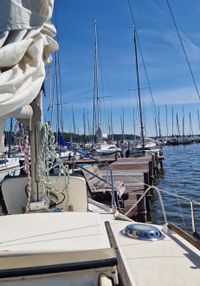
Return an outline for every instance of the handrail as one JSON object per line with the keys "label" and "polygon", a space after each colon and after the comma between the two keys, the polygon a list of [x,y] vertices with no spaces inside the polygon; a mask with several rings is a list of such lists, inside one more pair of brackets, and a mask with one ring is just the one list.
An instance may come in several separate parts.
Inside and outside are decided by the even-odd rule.
{"label": "handrail", "polygon": [[157,187],[153,186],[149,186],[142,195],[137,201],[125,214],[127,216],[139,203],[146,195],[149,191],[151,189],[157,190],[156,191],[157,193],[159,198],[163,214],[163,216],[166,224],[168,222],[165,209],[161,194],[160,195],[160,191]]}
{"label": "handrail", "polygon": [[97,178],[105,183],[111,187],[112,187],[112,183],[109,182],[99,176],[93,172],[89,170],[86,168],[85,168],[79,164],[77,164],[78,167],[84,171],[85,171]]}
{"label": "handrail", "polygon": [[[171,196],[173,196],[177,198],[180,198],[189,202],[191,201],[191,198],[187,198],[187,197],[176,194],[174,194],[170,192],[158,189],[160,192],[167,194]],[[194,203],[200,206],[200,202],[193,200],[192,199],[193,203]]]}
{"label": "handrail", "polygon": [[149,191],[151,189],[155,190],[157,192],[161,206],[162,211],[165,223],[168,223],[167,217],[163,200],[161,193],[167,194],[177,198],[180,198],[189,202],[190,204],[191,217],[192,227],[193,234],[196,233],[196,227],[195,222],[193,205],[194,203],[200,206],[200,203],[194,200],[188,198],[184,196],[182,196],[175,194],[170,193],[170,192],[158,189],[156,186],[151,185],[151,186],[148,187],[139,199],[125,214],[127,216],[130,212],[134,211],[133,210],[140,202],[146,195]]}

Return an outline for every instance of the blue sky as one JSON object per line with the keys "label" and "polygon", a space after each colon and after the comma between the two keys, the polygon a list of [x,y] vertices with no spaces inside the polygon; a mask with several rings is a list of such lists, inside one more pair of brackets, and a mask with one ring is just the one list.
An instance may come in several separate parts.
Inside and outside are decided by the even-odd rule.
{"label": "blue sky", "polygon": [[[102,124],[104,131],[108,133],[108,114],[112,108],[113,116],[113,128],[115,133],[121,133],[120,120],[124,107],[125,115],[125,133],[133,133],[132,114],[133,107],[136,114],[135,118],[137,134],[139,134],[139,119],[137,99],[132,20],[127,0],[56,0],[55,6],[60,58],[60,70],[63,96],[65,104],[63,105],[64,125],[64,131],[72,131],[72,105],[74,111],[77,129],[81,134],[83,130],[82,113],[85,108],[92,125],[92,103],[93,89],[94,28],[94,20],[96,20],[98,33],[99,47],[100,77],[99,76],[100,95],[105,98],[101,100]],[[172,129],[171,108],[174,107],[174,114],[178,113],[181,122],[183,106],[185,111],[185,133],[189,132],[188,112],[192,113],[193,133],[199,133],[197,114],[197,109],[200,109],[200,101],[197,96],[176,32],[165,0],[131,0],[134,15],[144,59],[146,63],[146,67],[156,106],[160,110],[162,133],[166,134],[165,106],[167,104],[169,132],[170,134]],[[200,15],[200,2],[196,0],[186,1],[175,0],[170,2],[188,57],[190,61],[197,84],[200,89],[200,27],[199,23]],[[149,90],[140,55],[139,56],[139,66],[141,81],[141,91],[146,127],[147,136],[155,135],[154,112]],[[46,112],[45,117],[49,119],[49,112]],[[45,108],[49,102],[45,99]],[[52,20],[55,24],[55,14]]]}

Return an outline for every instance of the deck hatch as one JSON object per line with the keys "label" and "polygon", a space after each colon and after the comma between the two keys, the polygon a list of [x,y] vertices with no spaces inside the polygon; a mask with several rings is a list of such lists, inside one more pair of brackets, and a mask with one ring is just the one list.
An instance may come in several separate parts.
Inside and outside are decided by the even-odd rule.
{"label": "deck hatch", "polygon": [[163,238],[163,235],[159,229],[159,228],[156,227],[152,225],[146,224],[138,224],[134,223],[136,224],[131,224],[126,226],[121,232],[124,236],[135,239],[148,240],[157,240]]}

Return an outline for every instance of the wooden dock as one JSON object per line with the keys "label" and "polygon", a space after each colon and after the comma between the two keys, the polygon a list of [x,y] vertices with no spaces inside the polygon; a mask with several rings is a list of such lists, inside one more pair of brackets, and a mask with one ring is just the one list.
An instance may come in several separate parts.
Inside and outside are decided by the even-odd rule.
{"label": "wooden dock", "polygon": [[[152,157],[141,157],[139,158],[123,158],[119,159],[111,164],[112,172],[114,180],[118,180],[123,181],[129,196],[128,199],[124,201],[124,207],[121,211],[125,212],[129,209],[135,204],[138,199],[143,193],[146,188],[146,185],[149,185],[150,181],[150,176],[151,172],[150,168],[152,160]],[[145,207],[143,202],[143,204],[138,205],[138,207],[129,215],[130,217],[138,220],[142,220],[141,217],[146,215],[146,211]],[[101,170],[103,178],[107,178],[107,172],[106,167],[102,167]]]}
{"label": "wooden dock", "polygon": [[[143,157],[120,158],[117,160],[110,158],[102,158],[98,161],[94,160],[80,160],[73,162],[77,167],[81,164],[90,164],[95,165],[98,163],[100,170],[100,176],[106,181],[110,179],[110,168],[112,171],[113,178],[116,182],[122,181],[126,188],[128,195],[128,199],[124,201],[124,205],[119,210],[125,213],[128,210],[133,206],[149,185],[153,184],[157,176],[161,173],[163,168],[162,163],[163,157],[156,154],[151,155],[153,156]],[[147,220],[148,200],[145,199],[139,203],[137,207],[134,211],[128,215],[135,220],[143,221]],[[64,162],[67,164],[72,164],[72,162]],[[102,194],[102,202],[103,200],[103,192]]]}

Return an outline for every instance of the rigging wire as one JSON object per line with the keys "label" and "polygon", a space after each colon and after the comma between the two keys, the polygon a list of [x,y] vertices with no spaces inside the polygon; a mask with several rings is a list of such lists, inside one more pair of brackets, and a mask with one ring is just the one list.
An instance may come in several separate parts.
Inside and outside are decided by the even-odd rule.
{"label": "rigging wire", "polygon": [[169,1],[170,0],[166,0],[168,8],[169,8],[170,14],[172,18],[173,22],[174,25],[180,42],[185,58],[191,75],[193,82],[198,98],[200,99],[200,95],[198,87],[195,79],[191,65],[189,61],[189,59],[187,55],[186,50],[181,37],[180,32],[176,23],[175,18],[172,11]]}
{"label": "rigging wire", "polygon": [[[59,49],[56,54],[57,54],[57,58],[56,65],[57,63],[56,70],[56,76],[58,77],[57,81],[58,87],[57,86],[57,91],[60,95],[60,101],[59,103],[61,108],[60,109],[60,125],[62,133],[64,131],[63,120],[63,100],[62,83],[61,78],[60,61],[60,56]],[[55,24],[56,28],[58,27],[57,14],[57,10],[55,10]],[[57,35],[56,33],[56,39],[59,44],[59,42],[58,33]]]}
{"label": "rigging wire", "polygon": [[[53,86],[52,91],[53,95],[50,94],[51,98],[51,100],[49,108],[51,111],[51,123],[52,125],[53,115],[53,108],[55,96],[56,96],[57,114],[57,118],[56,129],[60,129],[61,128],[62,133],[64,128],[63,125],[63,100],[62,83],[61,79],[60,60],[60,55],[59,50],[55,53],[54,60],[54,69]],[[58,29],[57,18],[57,12],[56,5],[54,11],[55,11],[54,16],[55,25],[56,29]],[[58,34],[56,34],[55,38],[58,43],[59,41]]]}
{"label": "rigging wire", "polygon": [[146,65],[143,54],[141,47],[140,40],[137,32],[135,19],[134,16],[133,11],[130,0],[128,0],[128,3],[131,15],[132,21],[132,23],[135,29],[136,33],[137,40],[140,53],[142,61],[145,74],[149,90],[151,98],[153,105],[154,110],[156,118],[157,122],[158,121],[158,117],[157,110],[153,95],[152,89],[150,83],[150,82],[147,71]]}
{"label": "rigging wire", "polygon": [[182,220],[183,226],[185,230],[187,230],[186,223],[184,218],[182,209],[180,201],[178,197],[178,194],[175,182],[172,176],[170,174],[170,177],[175,193],[177,196],[177,202],[180,213],[180,217]]}

